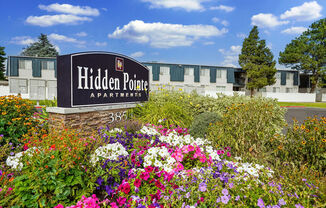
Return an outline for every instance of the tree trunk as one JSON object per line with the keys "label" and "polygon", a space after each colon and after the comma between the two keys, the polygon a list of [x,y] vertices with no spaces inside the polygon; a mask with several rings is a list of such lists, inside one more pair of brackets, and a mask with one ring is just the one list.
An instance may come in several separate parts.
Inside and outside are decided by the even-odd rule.
{"label": "tree trunk", "polygon": [[251,89],[250,92],[250,97],[252,98],[254,93],[254,89]]}
{"label": "tree trunk", "polygon": [[316,89],[316,84],[311,84],[311,86],[310,93],[314,93]]}

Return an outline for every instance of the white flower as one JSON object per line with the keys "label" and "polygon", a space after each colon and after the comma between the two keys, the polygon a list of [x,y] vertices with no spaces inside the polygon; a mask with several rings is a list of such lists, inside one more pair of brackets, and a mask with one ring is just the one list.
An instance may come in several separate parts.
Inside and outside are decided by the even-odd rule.
{"label": "white flower", "polygon": [[96,149],[93,155],[91,155],[91,161],[90,161],[94,166],[100,159],[104,159],[117,160],[119,156],[128,156],[128,153],[122,145],[118,142],[117,143],[109,144],[100,147]]}
{"label": "white flower", "polygon": [[123,131],[122,130],[118,128],[115,128],[109,131],[111,133],[122,133]]}
{"label": "white flower", "polygon": [[143,134],[152,135],[159,135],[160,133],[154,128],[146,126],[143,126],[141,130],[139,131]]}
{"label": "white flower", "polygon": [[32,147],[34,148],[29,148],[29,149],[23,152],[16,153],[14,156],[9,156],[6,161],[7,166],[11,167],[16,170],[21,170],[23,166],[23,163],[21,161],[23,155],[25,154],[29,156],[33,155],[32,154],[36,148],[37,147]]}

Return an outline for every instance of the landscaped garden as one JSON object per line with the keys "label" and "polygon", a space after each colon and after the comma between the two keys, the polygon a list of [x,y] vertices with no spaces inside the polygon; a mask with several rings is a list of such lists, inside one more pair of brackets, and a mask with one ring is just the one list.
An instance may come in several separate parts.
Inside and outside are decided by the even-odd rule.
{"label": "landscaped garden", "polygon": [[281,108],[275,100],[257,97],[251,98],[243,96],[221,96],[217,98],[206,97],[193,93],[161,91],[157,93],[151,93],[150,100],[142,105],[135,108],[129,112],[129,120],[119,123],[114,126],[106,126],[86,136],[78,129],[63,129],[59,131],[48,131],[46,110],[36,111],[32,102],[15,96],[0,97],[0,207],[71,207],[75,208],[116,207],[180,207],[184,208],[197,207],[326,207],[326,117],[308,118],[303,124],[293,123],[286,134],[282,134],[282,129],[287,125],[284,119],[285,108]]}

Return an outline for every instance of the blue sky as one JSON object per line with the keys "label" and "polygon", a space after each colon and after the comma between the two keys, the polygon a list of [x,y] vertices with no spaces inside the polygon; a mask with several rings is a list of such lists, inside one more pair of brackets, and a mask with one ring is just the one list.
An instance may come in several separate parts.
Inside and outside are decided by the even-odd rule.
{"label": "blue sky", "polygon": [[0,0],[0,17],[1,21],[0,46],[4,46],[7,55],[18,55],[24,47],[36,40],[40,33],[47,34],[50,40],[58,49],[61,54],[65,54],[91,50],[116,52],[130,56],[140,61],[155,61],[175,63],[213,65],[226,66],[238,66],[237,61],[244,37],[248,36],[253,25],[257,25],[259,29],[261,38],[266,40],[267,44],[271,49],[276,59],[278,55],[292,39],[298,36],[312,23],[317,20],[325,17],[326,0],[320,0],[90,0],[82,0],[58,1],[46,0],[41,1],[33,0]]}

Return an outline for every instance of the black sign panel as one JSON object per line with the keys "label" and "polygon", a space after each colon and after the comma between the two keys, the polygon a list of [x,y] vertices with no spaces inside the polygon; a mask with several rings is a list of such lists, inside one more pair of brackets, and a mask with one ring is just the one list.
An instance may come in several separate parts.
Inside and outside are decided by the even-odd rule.
{"label": "black sign panel", "polygon": [[84,53],[79,53],[60,56],[57,57],[57,71],[58,107],[77,107],[86,106],[107,105],[113,103],[121,103],[147,101],[149,93],[149,72],[147,68],[138,62],[130,58],[120,54],[105,52],[82,52]]}

